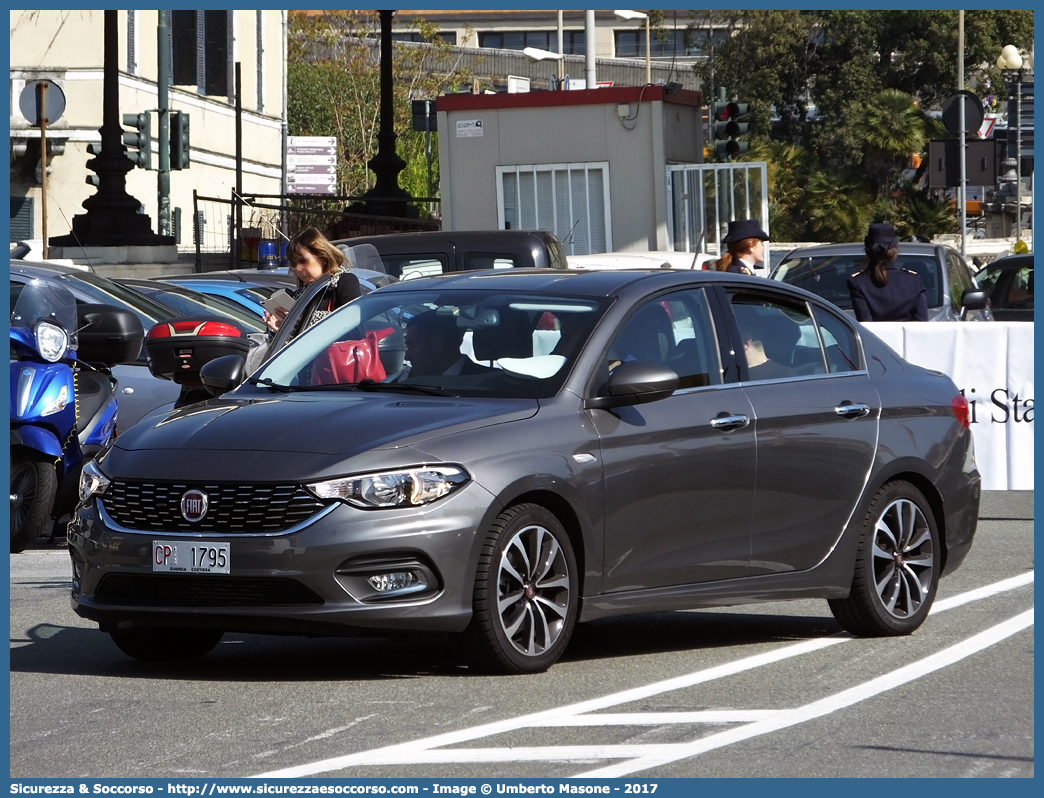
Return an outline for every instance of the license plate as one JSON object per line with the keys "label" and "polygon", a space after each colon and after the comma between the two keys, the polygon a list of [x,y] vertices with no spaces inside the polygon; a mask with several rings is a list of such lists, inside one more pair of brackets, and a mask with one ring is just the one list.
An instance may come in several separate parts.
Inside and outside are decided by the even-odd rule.
{"label": "license plate", "polygon": [[164,572],[206,574],[210,573],[223,574],[230,574],[230,543],[223,543],[181,540],[177,541],[165,541],[155,540],[152,549],[152,571],[157,572]]}

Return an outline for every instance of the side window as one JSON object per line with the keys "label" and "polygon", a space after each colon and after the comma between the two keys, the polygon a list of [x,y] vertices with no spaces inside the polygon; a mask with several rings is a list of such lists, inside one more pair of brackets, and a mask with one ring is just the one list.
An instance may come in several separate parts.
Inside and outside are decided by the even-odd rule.
{"label": "side window", "polygon": [[401,280],[405,280],[425,276],[438,275],[448,271],[446,256],[439,253],[421,253],[408,255],[381,255],[387,273]]}
{"label": "side window", "polygon": [[825,350],[828,371],[832,373],[840,373],[860,370],[861,366],[857,341],[855,336],[850,327],[836,316],[821,308],[815,307],[813,312],[819,328]]}
{"label": "side window", "polygon": [[509,254],[503,253],[465,253],[463,259],[464,270],[476,270],[510,268],[515,267],[519,265],[518,258]]}
{"label": "side window", "polygon": [[751,293],[734,293],[731,297],[731,305],[740,334],[750,380],[776,379],[811,374],[825,373],[826,367],[816,328],[805,304]]}
{"label": "side window", "polygon": [[686,388],[720,384],[722,380],[721,369],[713,326],[703,290],[698,289],[670,294],[647,302],[634,313],[617,336],[610,348],[609,355],[610,367],[619,362],[636,361],[669,367],[679,375],[679,388]]}
{"label": "side window", "polygon": [[964,291],[972,286],[968,268],[955,252],[948,252],[947,257],[947,268],[950,285],[950,298],[952,307],[957,311],[961,306],[961,301]]}

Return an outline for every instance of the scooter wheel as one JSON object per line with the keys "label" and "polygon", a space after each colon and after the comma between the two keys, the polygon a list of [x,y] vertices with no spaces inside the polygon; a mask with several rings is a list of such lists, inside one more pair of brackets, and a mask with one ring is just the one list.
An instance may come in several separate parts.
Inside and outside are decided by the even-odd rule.
{"label": "scooter wheel", "polygon": [[10,475],[11,517],[11,553],[21,553],[42,534],[50,522],[50,517],[57,490],[57,476],[53,463],[47,460],[23,455],[13,455]]}

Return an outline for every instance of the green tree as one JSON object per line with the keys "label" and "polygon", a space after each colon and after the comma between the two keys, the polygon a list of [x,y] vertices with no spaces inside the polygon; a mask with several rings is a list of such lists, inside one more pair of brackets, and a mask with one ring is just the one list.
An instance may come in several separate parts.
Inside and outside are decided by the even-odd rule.
{"label": "green tree", "polygon": [[[770,179],[770,218],[774,227],[833,237],[846,227],[836,216],[850,203],[828,186],[829,179],[843,180],[846,189],[867,200],[859,218],[887,213],[916,231],[954,227],[945,203],[929,195],[920,183],[902,179],[909,155],[924,151],[929,140],[947,136],[924,112],[937,109],[957,89],[958,12],[934,10],[895,11],[835,10],[759,10],[733,13],[727,20],[729,36],[713,53],[714,84],[727,87],[730,98],[751,102],[755,135],[802,148],[806,156],[787,185],[804,187],[801,203],[775,196],[785,185]],[[965,11],[965,84],[984,97],[992,92],[1003,97],[1006,91],[995,62],[1002,46],[1009,43],[1028,51],[1033,47],[1033,11]],[[752,144],[750,157],[758,155],[772,166],[782,152]],[[707,84],[711,68],[709,59],[694,68]]]}
{"label": "green tree", "polygon": [[926,127],[920,110],[911,96],[896,89],[885,89],[873,97],[865,106],[863,116],[855,123],[855,133],[863,142],[865,174],[878,198],[892,187],[890,181],[902,170],[912,153],[924,151],[926,143]]}
{"label": "green tree", "polygon": [[[339,194],[358,196],[373,186],[374,178],[366,164],[377,153],[380,124],[379,17],[375,11],[328,11],[318,15],[291,12],[288,48],[288,126],[290,135],[338,137],[337,185]],[[393,55],[396,150],[407,166],[399,175],[399,185],[413,196],[428,197],[426,144],[424,132],[412,131],[412,99],[431,99],[471,82],[471,74],[459,68],[448,54],[449,46],[435,35],[435,27],[423,22],[417,25],[422,43],[395,43]],[[437,174],[437,134],[433,134],[433,168]]]}
{"label": "green tree", "polygon": [[814,171],[808,176],[801,202],[801,208],[807,221],[807,233],[810,240],[829,242],[861,241],[873,217],[874,201],[861,174],[849,169],[843,168],[835,171]]}

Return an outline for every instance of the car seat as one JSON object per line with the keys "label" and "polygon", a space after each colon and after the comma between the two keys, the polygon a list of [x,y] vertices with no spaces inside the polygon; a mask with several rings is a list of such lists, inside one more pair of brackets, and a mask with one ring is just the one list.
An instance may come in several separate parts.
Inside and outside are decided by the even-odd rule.
{"label": "car seat", "polygon": [[640,309],[629,321],[614,343],[611,352],[611,359],[622,361],[634,360],[653,365],[662,365],[674,355],[675,342],[672,323],[666,309],[659,303],[653,302]]}
{"label": "car seat", "polygon": [[507,308],[499,310],[499,323],[495,326],[475,328],[472,338],[475,357],[480,363],[488,364],[501,358],[528,358],[533,356],[533,328],[528,314],[524,311]]}

